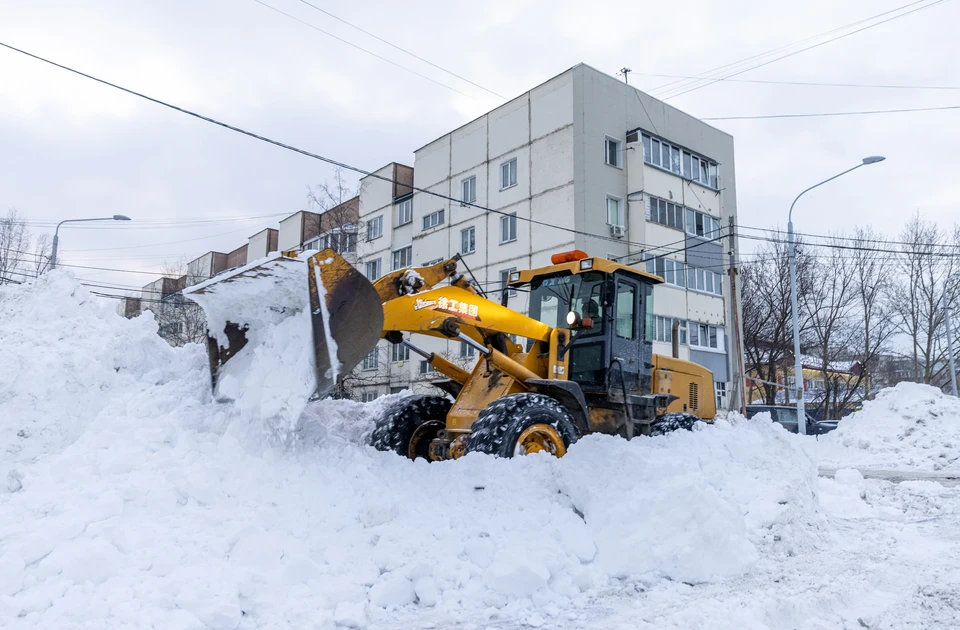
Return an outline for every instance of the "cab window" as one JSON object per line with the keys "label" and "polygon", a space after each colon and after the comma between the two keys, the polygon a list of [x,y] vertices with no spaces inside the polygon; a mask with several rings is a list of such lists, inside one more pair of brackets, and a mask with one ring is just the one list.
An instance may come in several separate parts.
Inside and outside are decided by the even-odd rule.
{"label": "cab window", "polygon": [[615,325],[616,336],[623,338],[631,339],[635,337],[635,318],[636,290],[634,286],[618,282],[616,300]]}

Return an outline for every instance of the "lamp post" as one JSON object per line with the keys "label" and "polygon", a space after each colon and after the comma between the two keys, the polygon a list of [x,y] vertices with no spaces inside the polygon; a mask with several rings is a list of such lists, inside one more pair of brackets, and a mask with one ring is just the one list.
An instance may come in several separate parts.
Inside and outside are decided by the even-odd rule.
{"label": "lamp post", "polygon": [[111,220],[120,221],[128,221],[132,220],[128,216],[118,214],[110,217],[79,219],[70,219],[62,221],[57,225],[53,239],[50,261],[50,268],[51,270],[56,268],[57,255],[58,249],[58,232],[61,225],[68,222],[76,222],[99,221]]}
{"label": "lamp post", "polygon": [[796,278],[796,262],[795,243],[792,219],[792,211],[797,201],[805,193],[855,170],[863,166],[881,162],[886,158],[882,156],[870,156],[863,159],[861,163],[810,187],[802,191],[794,200],[790,207],[788,218],[789,268],[794,346],[795,363],[794,390],[797,402],[798,430],[800,434],[806,434],[806,427],[805,406],[803,392],[803,376],[800,343],[798,305]]}
{"label": "lamp post", "polygon": [[945,315],[946,331],[949,361],[950,379],[952,390],[953,397],[958,397],[958,390],[957,377],[955,365],[954,350],[952,335],[951,308],[951,299],[950,284],[953,279],[960,278],[960,273],[956,273],[948,277],[944,288],[945,296]]}

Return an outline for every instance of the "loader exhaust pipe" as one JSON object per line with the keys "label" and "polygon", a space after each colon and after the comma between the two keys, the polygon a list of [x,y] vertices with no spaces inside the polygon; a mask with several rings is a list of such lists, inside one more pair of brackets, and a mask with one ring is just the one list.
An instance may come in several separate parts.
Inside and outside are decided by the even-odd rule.
{"label": "loader exhaust pipe", "polygon": [[674,318],[671,329],[672,349],[672,357],[679,360],[679,321]]}

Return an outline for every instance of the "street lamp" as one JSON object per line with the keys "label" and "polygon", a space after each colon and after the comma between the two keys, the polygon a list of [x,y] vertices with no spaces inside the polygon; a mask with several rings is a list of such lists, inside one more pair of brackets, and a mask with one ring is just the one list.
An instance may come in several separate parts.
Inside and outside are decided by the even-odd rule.
{"label": "street lamp", "polygon": [[956,273],[947,278],[944,289],[945,296],[945,312],[946,332],[949,358],[950,380],[954,398],[958,396],[958,389],[951,325],[951,298],[950,285],[951,281],[960,277],[960,273]]}
{"label": "street lamp", "polygon": [[61,221],[57,225],[53,239],[52,250],[50,260],[50,268],[51,270],[56,268],[56,264],[58,247],[58,232],[61,225],[68,222],[104,221],[106,220],[125,221],[130,221],[131,219],[124,215],[117,214],[110,217],[97,218],[79,219],[72,219]]}
{"label": "street lamp", "polygon": [[811,190],[864,166],[884,161],[885,157],[881,156],[870,156],[863,159],[861,163],[802,191],[794,200],[790,207],[788,218],[789,266],[795,363],[794,390],[797,402],[798,430],[800,434],[806,434],[806,422],[803,392],[803,377],[800,345],[798,304],[796,280],[796,259],[792,215],[793,208],[800,197]]}

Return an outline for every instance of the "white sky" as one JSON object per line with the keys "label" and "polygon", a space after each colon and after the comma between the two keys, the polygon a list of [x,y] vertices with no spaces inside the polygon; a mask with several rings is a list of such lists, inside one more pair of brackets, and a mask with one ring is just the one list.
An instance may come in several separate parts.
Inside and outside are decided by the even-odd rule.
{"label": "white sky", "polygon": [[[504,102],[350,28],[296,0],[263,0],[301,19],[468,94],[460,95],[366,54],[250,0],[58,2],[0,3],[0,40],[86,72],[317,153],[372,170],[392,161],[413,164],[412,150]],[[257,231],[306,206],[305,189],[332,176],[326,164],[235,134],[0,48],[0,213],[13,206],[34,222],[123,213],[134,222],[61,229],[61,254],[72,264],[159,271],[165,263],[211,250],[230,251]],[[632,67],[631,83],[648,91],[671,80],[640,73],[695,74],[907,4],[908,0],[811,0],[805,3],[686,0],[668,3],[528,1],[369,3],[311,0],[328,11],[510,98],[582,61],[613,75],[622,66]],[[960,139],[960,110],[853,117],[716,122],[736,139],[740,224],[765,227],[785,226],[787,208],[797,192],[876,153],[888,161],[858,171],[805,196],[796,209],[796,230],[820,233],[868,225],[894,236],[914,210],[950,229],[956,220],[960,185],[954,148]],[[736,77],[742,79],[960,86],[956,25],[960,23],[960,3],[950,1]],[[699,117],[960,105],[960,90],[906,90],[792,86],[722,82],[667,101]],[[146,275],[76,270],[91,281],[140,286],[152,278]],[[169,222],[219,218],[231,220],[184,226]]]}

